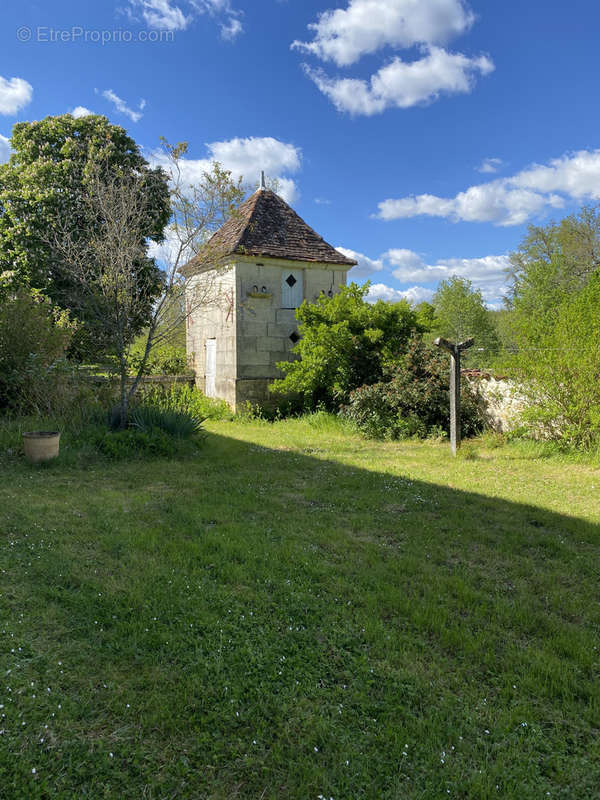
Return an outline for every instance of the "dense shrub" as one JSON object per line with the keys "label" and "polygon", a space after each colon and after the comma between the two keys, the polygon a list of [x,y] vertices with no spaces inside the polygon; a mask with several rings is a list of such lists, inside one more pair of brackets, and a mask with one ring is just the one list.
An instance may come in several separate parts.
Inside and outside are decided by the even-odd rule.
{"label": "dense shrub", "polygon": [[596,272],[581,291],[566,296],[554,311],[554,322],[542,339],[544,347],[529,348],[526,343],[515,358],[520,379],[520,392],[526,396],[530,404],[523,416],[531,432],[546,439],[559,440],[574,447],[589,448],[600,442],[600,272]]}
{"label": "dense shrub", "polygon": [[51,413],[56,410],[62,410],[72,399],[77,390],[73,368],[66,360],[65,355],[75,328],[67,312],[59,310],[39,291],[20,288],[2,296],[0,303],[0,408],[21,413]]}
{"label": "dense shrub", "polygon": [[231,419],[233,415],[231,410],[224,400],[209,398],[198,389],[187,384],[174,384],[167,388],[159,386],[145,387],[139,391],[139,405],[152,406],[165,411],[174,411],[189,414],[201,419]]}
{"label": "dense shrub", "polygon": [[100,453],[112,460],[126,460],[134,458],[141,458],[150,456],[161,457],[173,457],[176,452],[176,443],[172,436],[158,428],[151,431],[144,431],[129,429],[122,431],[105,433],[96,437],[95,443]]}
{"label": "dense shrub", "polygon": [[198,417],[190,412],[159,408],[155,406],[142,405],[134,408],[130,415],[130,426],[139,431],[150,434],[157,430],[162,431],[174,437],[188,438],[201,431],[204,418]]}
{"label": "dense shrub", "polygon": [[[351,422],[368,437],[391,439],[449,434],[449,370],[448,357],[432,347],[425,345],[418,336],[413,336],[409,344],[407,353],[401,358],[389,381],[363,386],[351,393],[349,401],[341,410],[342,416]],[[484,428],[484,415],[479,400],[464,382],[461,388],[462,433],[465,437],[479,433]]]}
{"label": "dense shrub", "polygon": [[277,364],[285,377],[274,382],[270,388],[273,393],[283,398],[296,398],[298,408],[310,410],[320,407],[335,411],[340,404],[348,401],[351,392],[362,385],[380,382],[391,367],[406,350],[411,333],[423,329],[414,310],[404,301],[392,304],[379,301],[373,304],[366,302],[369,285],[361,287],[351,284],[332,297],[322,295],[313,303],[304,302],[296,312],[301,337],[293,351],[299,358],[295,360]]}

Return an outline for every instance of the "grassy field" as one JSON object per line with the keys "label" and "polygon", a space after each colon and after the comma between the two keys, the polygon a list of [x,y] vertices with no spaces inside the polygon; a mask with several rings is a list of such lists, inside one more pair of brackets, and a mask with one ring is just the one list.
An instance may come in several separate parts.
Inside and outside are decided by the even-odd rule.
{"label": "grassy field", "polygon": [[212,422],[201,454],[187,459],[75,464],[64,441],[64,462],[34,469],[13,455],[0,461],[0,797],[11,800],[131,798],[345,800],[407,798],[600,798],[600,468],[540,457],[538,448],[470,446],[463,457],[452,460],[444,443],[366,443],[321,414],[308,420],[268,423]]}

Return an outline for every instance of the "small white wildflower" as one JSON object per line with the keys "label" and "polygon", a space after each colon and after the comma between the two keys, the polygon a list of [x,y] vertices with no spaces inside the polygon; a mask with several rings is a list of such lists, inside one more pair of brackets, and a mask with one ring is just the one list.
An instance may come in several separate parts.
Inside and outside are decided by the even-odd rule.
{"label": "small white wildflower", "polygon": [[33,773],[31,774],[36,774],[36,768],[32,768],[31,772]]}

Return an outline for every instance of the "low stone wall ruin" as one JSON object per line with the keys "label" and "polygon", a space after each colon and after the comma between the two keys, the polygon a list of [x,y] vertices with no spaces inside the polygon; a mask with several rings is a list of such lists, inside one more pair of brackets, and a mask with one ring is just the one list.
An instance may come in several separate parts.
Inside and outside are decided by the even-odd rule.
{"label": "low stone wall ruin", "polygon": [[467,369],[462,371],[463,376],[482,399],[486,405],[489,423],[493,430],[503,433],[510,432],[521,425],[521,415],[527,404],[525,397],[520,393],[517,384],[505,377],[496,377],[490,373],[479,370],[471,370]]}

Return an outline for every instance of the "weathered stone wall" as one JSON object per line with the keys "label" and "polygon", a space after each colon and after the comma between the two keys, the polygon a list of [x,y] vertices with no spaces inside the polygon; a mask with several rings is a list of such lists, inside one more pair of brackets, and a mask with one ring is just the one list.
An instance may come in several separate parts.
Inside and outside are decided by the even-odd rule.
{"label": "weathered stone wall", "polygon": [[344,285],[347,272],[301,262],[265,258],[261,259],[241,259],[237,264],[237,380],[236,401],[238,405],[248,402],[257,403],[268,400],[268,385],[275,378],[281,376],[275,364],[292,359],[294,342],[290,337],[297,332],[297,320],[293,309],[282,308],[282,282],[288,270],[301,271],[303,278],[303,298],[313,301],[323,292],[339,291],[339,286]]}
{"label": "weathered stone wall", "polygon": [[[258,403],[268,400],[268,385],[279,373],[275,364],[293,358],[294,340],[289,338],[297,332],[297,322],[294,309],[282,308],[282,281],[287,271],[302,272],[303,298],[313,302],[321,293],[336,292],[346,283],[346,270],[330,268],[323,265],[279,259],[241,257],[222,272],[210,270],[190,278],[188,290],[188,308],[194,308],[187,321],[187,352],[196,375],[196,385],[205,392],[206,339],[216,338],[217,363],[216,394],[227,401],[233,409],[247,402]],[[218,296],[218,303],[209,300]],[[209,303],[202,302],[204,295]]]}
{"label": "weathered stone wall", "polygon": [[236,290],[235,269],[233,265],[218,272],[210,270],[195,276],[190,279],[186,297],[189,313],[186,325],[186,341],[188,357],[196,376],[196,385],[204,392],[206,388],[206,339],[216,339],[216,396],[224,399],[234,408],[236,401],[236,353],[237,349],[236,332]]}
{"label": "weathered stone wall", "polygon": [[463,375],[478,393],[486,405],[489,425],[495,430],[502,433],[510,432],[521,425],[521,415],[526,405],[526,400],[515,383],[505,378],[497,378],[487,373],[480,373],[474,370],[466,370]]}

